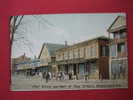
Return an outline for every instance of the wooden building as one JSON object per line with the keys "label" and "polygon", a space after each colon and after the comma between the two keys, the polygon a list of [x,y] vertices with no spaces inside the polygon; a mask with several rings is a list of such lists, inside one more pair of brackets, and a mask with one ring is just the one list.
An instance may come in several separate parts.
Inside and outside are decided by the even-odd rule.
{"label": "wooden building", "polygon": [[42,64],[40,67],[39,69],[38,67],[39,70],[44,72],[45,70],[45,72],[50,71],[57,71],[58,70],[56,65],[55,62],[56,62],[55,51],[61,48],[64,48],[66,46],[62,44],[47,43],[44,43],[43,45],[40,53],[38,59],[40,59],[40,60]]}
{"label": "wooden building", "polygon": [[111,39],[109,44],[111,45],[109,45],[110,49],[110,56],[109,60],[110,64],[110,77],[113,79],[119,79],[124,78],[122,79],[127,79],[128,61],[127,55],[128,57],[127,50],[127,33],[126,18],[125,16],[118,16],[111,25],[108,29],[109,37]]}
{"label": "wooden building", "polygon": [[87,77],[85,78],[90,79],[109,79],[109,68],[108,63],[109,49],[108,47],[109,39],[103,36],[92,39],[84,41],[70,46],[66,46],[65,48],[58,49],[56,52],[56,63],[58,67],[58,70],[61,71],[66,72],[64,73],[69,74],[71,72],[75,73],[73,74],[79,77],[77,78],[80,79]]}

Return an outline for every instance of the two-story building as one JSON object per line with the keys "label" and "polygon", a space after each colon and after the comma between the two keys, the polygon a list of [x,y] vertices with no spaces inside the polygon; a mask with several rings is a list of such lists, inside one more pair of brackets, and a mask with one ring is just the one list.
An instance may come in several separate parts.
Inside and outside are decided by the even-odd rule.
{"label": "two-story building", "polygon": [[110,64],[110,77],[113,79],[127,79],[128,67],[128,60],[127,55],[128,57],[127,50],[127,33],[126,18],[125,16],[118,16],[114,21],[110,27],[108,28],[109,38],[111,39],[109,44],[110,50],[110,56],[109,60]]}
{"label": "two-story building", "polygon": [[58,49],[56,52],[56,60],[59,72],[60,71],[62,71],[68,74],[68,73],[72,72],[75,74],[73,75],[78,75],[78,78],[84,78],[84,76],[87,76],[88,79],[108,79],[109,77],[109,68],[108,63],[109,49],[108,47],[109,39],[103,36],[92,39],[84,41],[73,45],[67,46],[64,48]]}

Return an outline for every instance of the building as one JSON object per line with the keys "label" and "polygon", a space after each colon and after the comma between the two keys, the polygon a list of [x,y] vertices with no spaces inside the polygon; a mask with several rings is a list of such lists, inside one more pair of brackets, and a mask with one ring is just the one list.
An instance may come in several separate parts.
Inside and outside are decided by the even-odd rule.
{"label": "building", "polygon": [[37,69],[41,68],[39,67],[41,66],[45,63],[43,63],[39,60],[41,59],[33,58],[35,59],[28,58],[30,57],[25,56],[25,54],[19,57],[15,58],[12,59],[12,69],[13,67],[12,73],[14,73],[24,75],[33,75],[34,73],[34,76],[37,72],[41,71]]}
{"label": "building", "polygon": [[62,44],[47,43],[44,43],[43,45],[40,53],[38,59],[40,59],[40,60],[42,64],[39,69],[39,70],[47,72],[45,71],[57,71],[57,67],[55,63],[56,63],[55,51],[61,48],[64,48],[66,46]]}
{"label": "building", "polygon": [[58,71],[62,71],[68,74],[71,72],[73,72],[75,76],[78,76],[78,79],[81,79],[86,77],[88,79],[109,79],[109,66],[108,66],[109,61],[108,57],[109,59],[109,49],[108,47],[109,39],[103,36],[92,39],[84,41],[70,46],[66,46],[65,48],[58,49],[56,52],[56,63],[58,67]]}
{"label": "building", "polygon": [[28,57],[25,55],[25,52],[24,54],[16,58],[11,58],[11,70],[12,74],[16,74],[17,73],[25,71],[23,69],[19,69],[18,66],[20,63],[24,62],[28,62],[32,59]]}
{"label": "building", "polygon": [[42,66],[43,65],[40,60],[41,59],[32,59],[29,61],[23,61],[17,64],[17,72],[21,73],[20,72],[22,73],[20,74],[28,75],[32,75],[30,76],[37,74],[42,70],[40,70],[40,66]]}
{"label": "building", "polygon": [[110,50],[110,56],[109,60],[110,66],[110,77],[113,79],[127,79],[128,65],[128,60],[127,55],[128,57],[127,50],[127,33],[126,18],[125,16],[118,16],[114,21],[110,27],[108,28],[109,38],[111,39],[109,44]]}

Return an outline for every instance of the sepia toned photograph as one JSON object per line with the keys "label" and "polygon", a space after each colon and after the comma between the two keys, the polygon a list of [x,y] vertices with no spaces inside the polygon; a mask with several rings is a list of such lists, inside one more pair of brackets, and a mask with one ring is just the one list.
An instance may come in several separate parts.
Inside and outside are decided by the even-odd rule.
{"label": "sepia toned photograph", "polygon": [[40,91],[63,90],[81,90],[104,89],[123,89],[128,88],[128,53],[127,32],[126,13],[75,13],[71,14],[50,14],[30,15],[10,16],[10,34],[11,56],[11,82],[10,87],[11,91]]}

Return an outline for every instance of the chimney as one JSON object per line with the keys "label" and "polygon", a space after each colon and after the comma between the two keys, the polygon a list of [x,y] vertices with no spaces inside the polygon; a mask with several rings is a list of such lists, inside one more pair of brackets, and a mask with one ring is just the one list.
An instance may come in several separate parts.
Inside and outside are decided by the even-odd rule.
{"label": "chimney", "polygon": [[67,45],[67,41],[65,41],[65,47],[69,46]]}

